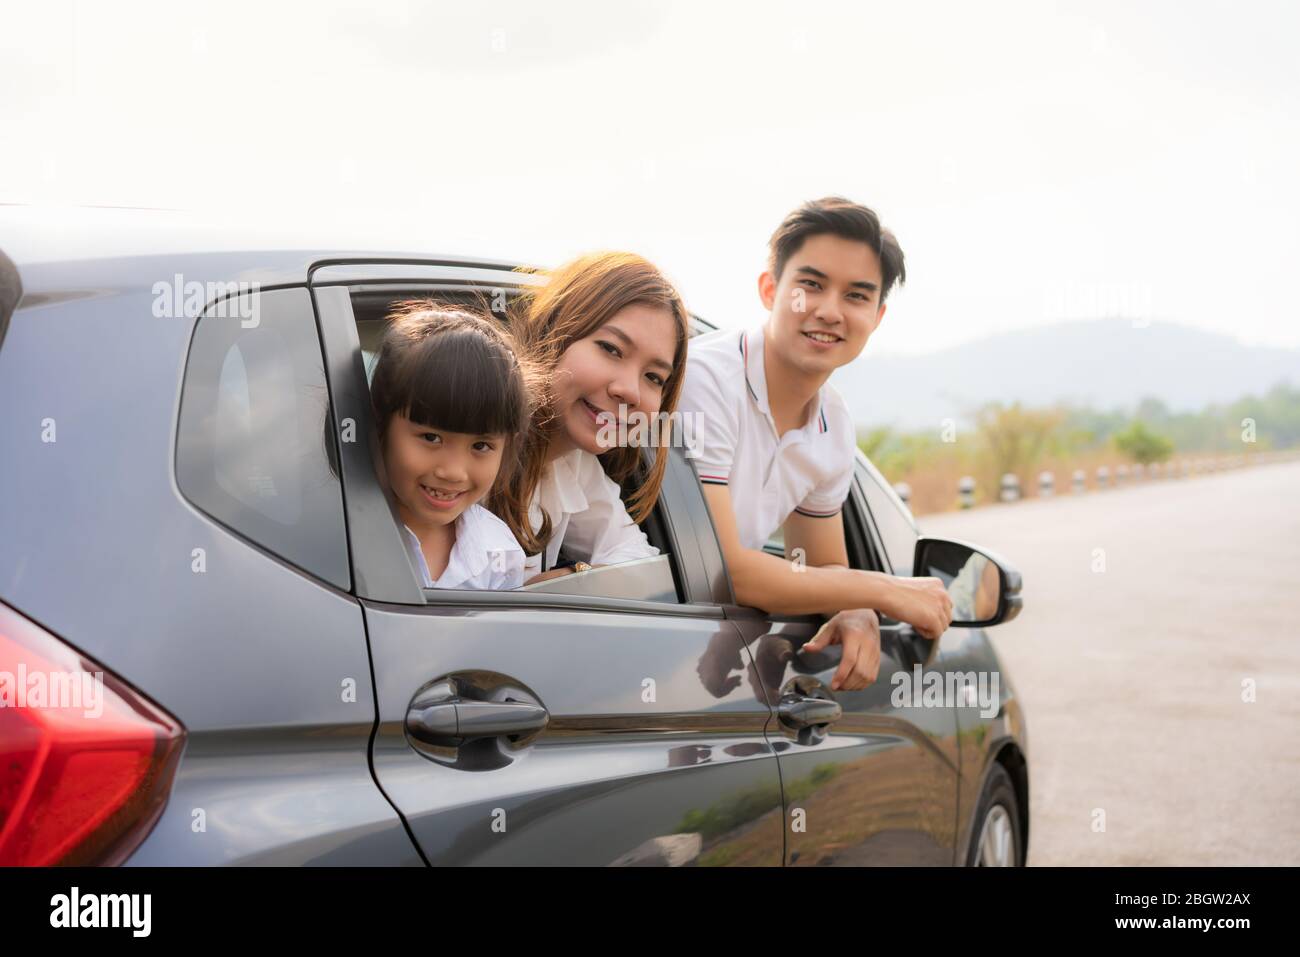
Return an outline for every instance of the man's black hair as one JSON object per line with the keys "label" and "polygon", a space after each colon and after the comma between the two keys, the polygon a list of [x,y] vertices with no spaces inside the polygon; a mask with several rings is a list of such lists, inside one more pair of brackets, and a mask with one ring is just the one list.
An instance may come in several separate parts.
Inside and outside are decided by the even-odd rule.
{"label": "man's black hair", "polygon": [[895,283],[903,284],[906,279],[904,255],[894,234],[882,227],[876,212],[837,195],[807,202],[786,216],[769,241],[770,255],[769,268],[778,280],[789,259],[797,253],[807,239],[815,235],[831,234],[847,239],[866,243],[879,257],[882,273],[881,303],[885,300]]}

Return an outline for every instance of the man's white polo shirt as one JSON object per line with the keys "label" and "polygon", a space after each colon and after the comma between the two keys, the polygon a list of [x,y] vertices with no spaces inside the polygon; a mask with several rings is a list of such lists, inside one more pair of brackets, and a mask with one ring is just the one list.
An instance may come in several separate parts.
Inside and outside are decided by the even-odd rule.
{"label": "man's white polo shirt", "polygon": [[407,525],[403,525],[408,552],[425,588],[486,589],[514,589],[523,584],[524,552],[506,523],[483,506],[472,504],[455,520],[456,537],[446,567],[436,582],[432,580],[418,537]]}
{"label": "man's white polo shirt", "polygon": [[697,414],[694,432],[694,461],[701,483],[728,485],[742,547],[760,550],[793,512],[827,518],[839,512],[850,491],[857,435],[844,399],[827,383],[822,387],[810,417],[802,427],[789,430],[779,440],[769,406],[764,367],[764,330],[760,326],[741,331],[719,330],[690,340],[686,376],[678,406],[680,412]]}

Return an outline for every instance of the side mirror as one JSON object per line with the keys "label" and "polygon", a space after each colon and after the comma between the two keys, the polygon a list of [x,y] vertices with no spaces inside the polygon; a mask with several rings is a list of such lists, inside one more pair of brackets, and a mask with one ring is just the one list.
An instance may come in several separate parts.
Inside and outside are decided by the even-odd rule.
{"label": "side mirror", "polygon": [[954,605],[952,627],[988,627],[1012,620],[1019,614],[1023,603],[1020,593],[1022,582],[1021,574],[1004,560],[990,551],[959,541],[922,537],[917,542],[914,555],[913,576],[939,578],[945,585]]}

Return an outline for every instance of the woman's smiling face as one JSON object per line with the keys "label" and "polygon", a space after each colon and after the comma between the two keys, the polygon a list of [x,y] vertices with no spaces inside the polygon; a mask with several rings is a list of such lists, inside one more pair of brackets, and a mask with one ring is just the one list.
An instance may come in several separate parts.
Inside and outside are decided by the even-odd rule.
{"label": "woman's smiling face", "polygon": [[568,345],[555,369],[556,413],[561,427],[551,447],[558,455],[578,447],[597,456],[614,445],[600,442],[612,432],[601,433],[603,425],[614,431],[622,419],[632,428],[638,419],[648,419],[657,414],[662,404],[666,384],[675,371],[672,365],[677,339],[676,324],[669,309],[633,303],[620,310],[593,333]]}

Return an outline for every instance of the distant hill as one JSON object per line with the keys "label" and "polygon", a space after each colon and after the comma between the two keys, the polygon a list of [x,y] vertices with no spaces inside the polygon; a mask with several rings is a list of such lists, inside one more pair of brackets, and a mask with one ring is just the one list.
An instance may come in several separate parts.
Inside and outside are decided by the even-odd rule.
{"label": "distant hill", "polygon": [[887,425],[906,430],[937,428],[947,416],[962,421],[985,401],[1019,402],[1036,407],[1065,401],[1102,410],[1130,408],[1147,395],[1163,400],[1173,411],[1197,410],[1213,402],[1227,402],[1249,394],[1261,394],[1283,379],[1300,386],[1300,350],[1247,346],[1229,336],[1167,322],[1137,327],[1127,318],[1071,321],[1000,334],[920,356],[873,356],[871,343],[857,361],[834,374],[831,381],[845,398],[859,427]]}

